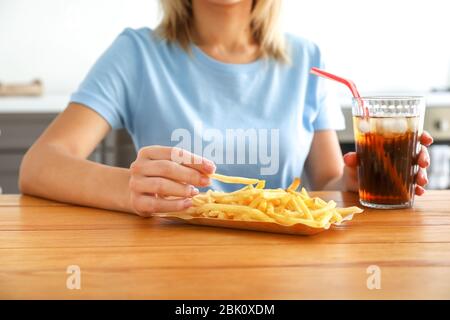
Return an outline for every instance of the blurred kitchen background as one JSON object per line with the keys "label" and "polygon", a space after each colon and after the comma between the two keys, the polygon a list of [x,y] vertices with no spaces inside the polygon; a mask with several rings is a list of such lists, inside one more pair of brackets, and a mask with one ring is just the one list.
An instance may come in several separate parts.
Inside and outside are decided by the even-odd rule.
{"label": "blurred kitchen background", "polygon": [[[347,0],[284,0],[282,18],[284,30],[313,40],[320,45],[326,58],[328,70],[351,78],[357,83],[362,94],[418,94],[427,96],[428,104],[425,123],[425,129],[431,132],[437,142],[431,149],[432,159],[429,188],[450,188],[450,14],[447,8],[448,0],[387,0],[369,1]],[[125,27],[138,28],[144,26],[155,27],[159,21],[158,0],[0,0],[0,188],[5,193],[18,193],[17,176],[21,158],[27,149],[56,115],[66,107],[70,94],[75,90],[93,63]],[[113,131],[92,154],[90,159],[113,165],[126,166],[134,159],[134,147],[124,131]],[[348,93],[344,88],[336,87],[346,118],[348,129],[339,133],[341,144],[344,151],[352,150],[353,144]]]}

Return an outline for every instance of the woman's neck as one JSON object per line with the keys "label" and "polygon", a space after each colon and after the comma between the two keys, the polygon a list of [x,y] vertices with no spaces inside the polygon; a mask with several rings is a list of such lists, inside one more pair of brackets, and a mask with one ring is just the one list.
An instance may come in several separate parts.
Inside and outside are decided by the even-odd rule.
{"label": "woman's neck", "polygon": [[259,47],[254,40],[250,28],[252,0],[243,0],[233,4],[216,4],[211,1],[199,0],[192,0],[192,6],[194,21],[193,42],[209,55],[218,60],[230,63],[247,63],[256,60],[259,56]]}

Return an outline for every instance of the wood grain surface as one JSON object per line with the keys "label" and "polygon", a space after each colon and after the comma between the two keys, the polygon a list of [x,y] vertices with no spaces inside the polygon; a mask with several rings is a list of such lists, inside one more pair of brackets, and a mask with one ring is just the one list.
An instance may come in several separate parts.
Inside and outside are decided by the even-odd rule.
{"label": "wood grain surface", "polygon": [[[352,221],[317,235],[308,237],[187,225],[156,218],[145,219],[129,214],[69,205],[31,197],[16,195],[0,195],[0,298],[7,299],[27,298],[32,299],[120,299],[127,298],[148,299],[381,299],[450,299],[450,191],[430,191],[424,196],[417,199],[414,209],[392,210],[366,210]],[[328,200],[334,199],[341,206],[357,205],[357,194],[334,192],[317,192],[312,194]],[[81,271],[81,290],[71,290],[66,287],[68,265],[78,265]],[[369,276],[367,269],[372,264],[381,269],[381,289],[368,290],[366,282]]]}

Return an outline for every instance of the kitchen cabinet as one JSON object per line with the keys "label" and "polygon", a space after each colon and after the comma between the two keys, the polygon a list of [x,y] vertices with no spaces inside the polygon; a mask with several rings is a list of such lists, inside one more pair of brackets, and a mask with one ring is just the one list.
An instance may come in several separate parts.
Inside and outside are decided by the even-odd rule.
{"label": "kitchen cabinet", "polygon": [[[54,96],[50,95],[37,98],[0,98],[0,193],[18,193],[17,179],[21,160],[27,150],[57,115],[62,111],[69,100],[68,96]],[[135,158],[136,154],[132,141],[125,130],[112,130],[89,157],[91,160],[113,166],[128,167]],[[427,108],[424,126],[425,130],[429,131],[435,139],[435,144],[441,144],[450,145],[450,94],[436,94],[427,97]],[[343,152],[354,151],[354,146],[351,110],[350,106],[343,101],[343,110],[346,122],[346,129],[338,132],[339,138]],[[438,176],[449,176],[449,174],[431,165],[429,178],[432,183],[433,172]]]}
{"label": "kitchen cabinet", "polygon": [[[17,181],[21,161],[25,153],[34,142],[57,115],[57,113],[53,113],[39,112],[40,113],[27,112],[13,113],[15,112],[2,113],[0,112],[0,190],[4,193],[19,193]],[[126,167],[134,160],[135,156],[134,147],[130,138],[125,130],[115,130],[110,132],[89,157],[90,160],[110,165]]]}

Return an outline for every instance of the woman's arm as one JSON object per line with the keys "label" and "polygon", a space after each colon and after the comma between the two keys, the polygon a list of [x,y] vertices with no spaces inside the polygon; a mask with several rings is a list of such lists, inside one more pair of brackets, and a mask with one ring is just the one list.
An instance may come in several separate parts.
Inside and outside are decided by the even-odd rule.
{"label": "woman's arm", "polygon": [[333,130],[326,130],[322,131],[315,131],[310,151],[306,160],[305,165],[307,176],[313,190],[339,190],[343,188],[341,181],[344,171],[344,164],[341,151],[336,132]]}
{"label": "woman's arm", "polygon": [[110,130],[110,126],[102,117],[92,110],[80,104],[71,103],[66,110],[57,117],[27,152],[21,164],[19,182],[20,190],[24,193],[66,202],[115,210],[132,212],[130,201],[128,183],[130,175],[128,169],[112,167],[93,162],[86,159],[89,155]]}
{"label": "woman's arm", "polygon": [[182,210],[192,205],[191,197],[200,192],[194,186],[206,187],[210,184],[209,174],[214,173],[215,165],[210,161],[180,149],[161,146],[148,146],[139,150],[137,157],[129,169],[119,168],[96,163],[86,159],[111,128],[109,124],[97,113],[82,105],[71,103],[63,113],[58,116],[29,150],[22,161],[19,180],[20,189],[24,193],[43,197],[60,201],[107,209],[137,213],[142,216],[149,216],[153,213]]}

